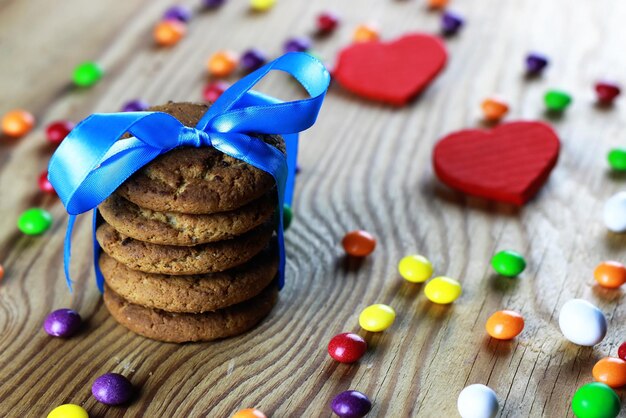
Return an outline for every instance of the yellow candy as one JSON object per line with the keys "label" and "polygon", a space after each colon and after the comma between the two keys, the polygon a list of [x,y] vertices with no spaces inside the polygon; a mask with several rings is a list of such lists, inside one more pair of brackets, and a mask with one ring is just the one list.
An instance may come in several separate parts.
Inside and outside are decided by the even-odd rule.
{"label": "yellow candy", "polygon": [[253,10],[260,11],[264,11],[268,10],[274,6],[276,2],[276,0],[251,0],[250,5]]}
{"label": "yellow candy", "polygon": [[428,282],[424,289],[424,293],[429,300],[435,303],[442,304],[448,304],[456,300],[461,295],[462,289],[461,284],[457,281],[448,277],[443,276],[439,276]]}
{"label": "yellow candy", "polygon": [[398,270],[401,276],[408,281],[414,283],[420,283],[425,281],[430,278],[433,272],[433,268],[431,262],[421,255],[409,255],[401,259],[398,265]]}
{"label": "yellow candy", "polygon": [[379,332],[388,328],[393,324],[396,315],[394,310],[390,306],[382,304],[375,304],[369,306],[362,311],[359,317],[359,323],[362,328],[368,331],[375,332]]}
{"label": "yellow candy", "polygon": [[64,404],[53,409],[47,416],[47,418],[89,418],[87,411],[81,407],[77,405],[73,404]]}

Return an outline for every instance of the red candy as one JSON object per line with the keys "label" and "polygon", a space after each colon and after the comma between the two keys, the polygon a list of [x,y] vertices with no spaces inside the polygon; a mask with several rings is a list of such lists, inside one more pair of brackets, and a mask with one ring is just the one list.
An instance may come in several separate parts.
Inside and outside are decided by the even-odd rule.
{"label": "red candy", "polygon": [[48,179],[48,173],[47,171],[43,171],[40,175],[38,179],[38,183],[39,187],[40,190],[45,193],[53,195],[57,193],[51,184]]}
{"label": "red candy", "polygon": [[359,360],[365,353],[367,349],[367,344],[365,340],[357,334],[351,333],[343,333],[335,336],[331,339],[328,345],[328,354],[334,359],[342,363],[353,363]]}
{"label": "red candy", "polygon": [[621,344],[618,349],[618,357],[625,361],[626,361],[626,342],[625,342]]}
{"label": "red candy", "polygon": [[375,250],[376,240],[372,235],[365,231],[359,230],[349,232],[345,235],[342,241],[342,244],[347,254],[354,257],[365,257]]}
{"label": "red candy", "polygon": [[65,120],[61,120],[50,123],[46,128],[46,135],[49,142],[55,145],[59,145],[74,127],[75,125],[73,122]]}
{"label": "red candy", "polygon": [[225,90],[231,86],[225,82],[220,80],[216,80],[211,82],[204,87],[203,92],[203,96],[204,100],[208,102],[213,103],[223,94]]}
{"label": "red candy", "polygon": [[595,90],[597,95],[598,101],[604,104],[608,104],[612,103],[615,98],[619,95],[621,91],[620,86],[615,83],[607,81],[601,81],[595,84]]}
{"label": "red candy", "polygon": [[339,23],[339,19],[337,15],[331,12],[325,12],[318,15],[317,20],[317,27],[319,32],[323,34],[327,34],[335,30]]}

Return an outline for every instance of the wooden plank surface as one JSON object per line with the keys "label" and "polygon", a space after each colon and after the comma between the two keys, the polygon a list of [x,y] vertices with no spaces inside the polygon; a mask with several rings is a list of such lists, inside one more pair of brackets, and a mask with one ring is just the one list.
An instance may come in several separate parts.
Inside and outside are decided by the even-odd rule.
{"label": "wooden plank surface", "polygon": [[[606,112],[593,106],[592,82],[603,75],[625,80],[626,3],[616,0],[571,3],[567,0],[455,1],[453,7],[467,17],[467,26],[448,42],[450,61],[444,72],[416,102],[400,110],[365,102],[333,86],[315,127],[303,135],[293,225],[288,233],[288,281],[275,311],[256,330],[240,337],[215,343],[181,345],[161,344],[131,334],[109,318],[91,277],[90,220],[80,219],[75,232],[73,274],[78,283],[73,295],[66,290],[62,270],[62,247],[66,215],[59,201],[39,195],[35,181],[51,155],[42,131],[47,122],[60,118],[79,119],[95,111],[116,111],[124,101],[139,96],[151,102],[200,100],[206,58],[219,48],[241,51],[255,45],[277,56],[286,37],[310,33],[316,13],[333,7],[344,19],[337,34],[315,43],[315,50],[331,64],[337,50],[350,41],[352,29],[361,22],[376,21],[387,40],[410,30],[437,32],[440,18],[417,0],[281,1],[268,14],[249,14],[245,0],[231,0],[220,10],[194,16],[187,37],[172,50],[155,49],[150,30],[170,1],[81,1],[5,0],[0,3],[0,114],[18,106],[33,110],[39,121],[36,131],[21,140],[0,139],[0,260],[7,272],[0,286],[0,416],[41,417],[59,403],[83,404],[92,417],[228,417],[239,408],[256,406],[272,417],[327,417],[331,398],[342,390],[360,389],[375,402],[370,417],[456,416],[456,395],[469,383],[485,383],[497,392],[504,417],[572,416],[568,404],[577,387],[591,380],[591,368],[598,358],[614,354],[624,335],[623,291],[606,292],[592,285],[592,268],[603,259],[623,260],[626,238],[607,234],[600,217],[603,201],[624,186],[624,177],[608,175],[604,156],[609,148],[623,143],[626,118],[623,101]],[[430,162],[433,142],[455,129],[480,126],[479,102],[488,95],[500,92],[511,104],[509,119],[545,119],[541,96],[552,85],[573,93],[575,102],[562,118],[550,120],[564,142],[559,162],[544,189],[522,210],[464,197],[441,186],[434,177]],[[592,301],[605,311],[610,322],[608,337],[594,349],[574,346],[562,339],[555,316],[564,302],[576,296]],[[422,286],[402,282],[395,270],[401,256],[417,252],[431,258],[438,272],[461,280],[464,294],[452,307],[433,306],[424,298]],[[107,408],[89,395],[92,380],[110,370],[126,374],[141,392],[129,407]],[[346,366],[331,361],[324,350],[329,338],[342,331],[359,331],[372,347],[358,365]],[[491,312],[506,308],[522,311],[527,321],[523,335],[511,342],[496,342],[485,336],[484,323]],[[69,340],[50,339],[40,328],[47,312],[62,307],[76,308],[87,322],[84,331]],[[379,237],[376,252],[357,267],[345,261],[338,243],[345,231],[363,227]],[[488,264],[493,252],[504,247],[524,252],[530,265],[519,280],[504,280],[494,275]],[[376,301],[394,306],[399,316],[391,329],[377,335],[358,330],[359,310]],[[23,237],[14,226],[20,212],[33,205],[48,208],[56,219],[51,231],[38,238]],[[108,72],[98,86],[84,91],[72,89],[67,80],[75,63],[95,58]],[[553,61],[544,77],[527,81],[523,76],[523,56],[534,49],[546,52]],[[288,98],[293,86],[278,77],[264,84],[264,91]]]}

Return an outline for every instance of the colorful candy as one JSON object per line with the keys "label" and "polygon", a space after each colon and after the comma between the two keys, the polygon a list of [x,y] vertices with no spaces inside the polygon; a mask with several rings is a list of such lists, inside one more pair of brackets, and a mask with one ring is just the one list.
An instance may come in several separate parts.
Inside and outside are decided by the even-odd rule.
{"label": "colorful candy", "polygon": [[153,36],[155,41],[158,45],[168,47],[177,44],[185,35],[187,30],[185,24],[177,20],[164,20],[166,21],[161,21],[156,24],[153,31]]}
{"label": "colorful candy", "polygon": [[524,327],[524,319],[519,313],[509,310],[502,310],[496,312],[490,316],[485,326],[488,333],[493,338],[501,340],[509,340],[514,338],[521,333]]}
{"label": "colorful candy", "polygon": [[621,406],[619,398],[615,392],[608,386],[603,383],[595,382],[584,385],[577,390],[572,399],[572,410],[576,417],[581,418],[615,418],[619,414]]}
{"label": "colorful candy", "polygon": [[30,132],[34,126],[35,122],[34,116],[30,113],[21,109],[16,109],[6,113],[2,118],[1,124],[2,128],[2,133],[8,136],[16,138],[22,137]]}
{"label": "colorful candy", "polygon": [[40,208],[32,208],[23,212],[19,217],[17,225],[21,232],[27,235],[39,235],[48,230],[52,223],[52,217],[49,212]]}
{"label": "colorful candy", "polygon": [[81,317],[76,311],[69,309],[59,309],[50,313],[46,318],[44,324],[44,330],[51,336],[55,337],[68,338],[75,334],[81,326]]}
{"label": "colorful candy", "polygon": [[261,411],[257,409],[251,408],[247,408],[241,410],[234,414],[232,418],[267,418],[265,414]]}
{"label": "colorful candy", "polygon": [[220,7],[224,4],[225,0],[202,0],[202,6],[205,8],[210,9],[214,9]]}
{"label": "colorful candy", "polygon": [[95,62],[91,61],[87,61],[82,63],[75,67],[73,74],[73,80],[74,84],[80,87],[89,87],[94,85],[104,76],[104,71],[100,65]]}
{"label": "colorful candy", "polygon": [[559,326],[564,336],[570,341],[576,344],[584,346],[592,346],[597,344],[602,341],[606,334],[607,330],[607,321],[602,311],[589,302],[581,299],[572,299],[565,303],[560,311],[559,318]]}
{"label": "colorful candy", "polygon": [[607,105],[612,103],[619,95],[621,93],[621,89],[619,85],[613,82],[607,81],[600,81],[595,84],[594,88],[596,92],[598,101],[599,103]]}
{"label": "colorful candy", "polygon": [[406,280],[413,283],[420,283],[425,281],[431,277],[433,273],[433,267],[430,261],[426,258],[420,255],[408,255],[401,259],[398,265],[398,270],[401,276]]}
{"label": "colorful candy", "polygon": [[618,233],[625,232],[626,230],[626,192],[618,192],[610,198],[607,201],[604,206],[603,213],[603,217],[605,225],[610,231]]}
{"label": "colorful candy", "polygon": [[130,381],[123,375],[115,373],[106,373],[95,380],[92,385],[92,394],[98,401],[106,405],[120,405],[129,401],[133,394],[134,389]]}
{"label": "colorful candy", "polygon": [[221,80],[215,80],[208,83],[203,90],[203,97],[207,102],[214,103],[230,86],[230,84]]}
{"label": "colorful candy", "polygon": [[293,219],[293,212],[290,206],[284,203],[283,208],[283,226],[284,230],[287,230],[291,224]]}
{"label": "colorful candy", "polygon": [[249,72],[253,71],[259,68],[267,62],[267,58],[264,52],[257,48],[253,48],[248,50],[241,55],[240,61],[240,65],[244,71]]}
{"label": "colorful candy", "polygon": [[503,250],[494,255],[491,260],[491,264],[494,270],[500,275],[508,277],[515,277],[522,273],[526,267],[526,262],[522,255],[516,252],[508,250]]}
{"label": "colorful candy", "polygon": [[139,112],[147,110],[150,106],[150,104],[143,100],[139,99],[132,99],[134,100],[127,101],[122,107],[121,111],[124,112]]}
{"label": "colorful candy", "polygon": [[322,13],[318,15],[316,21],[317,25],[317,29],[320,34],[328,34],[334,31],[338,27],[340,20],[337,14],[332,12],[328,11]]}
{"label": "colorful candy", "polygon": [[5,271],[5,270],[2,264],[0,264],[0,280],[1,282],[4,277]]}
{"label": "colorful candy", "polygon": [[462,418],[494,418],[497,414],[499,406],[496,394],[491,388],[481,384],[473,384],[464,388],[459,395],[457,402],[457,409]]}
{"label": "colorful candy", "polygon": [[605,357],[597,362],[593,367],[592,374],[595,380],[605,384],[612,388],[619,388],[626,385],[626,361],[619,358],[609,357]]}
{"label": "colorful candy", "polygon": [[77,405],[73,404],[65,404],[57,407],[52,410],[47,416],[47,418],[89,418],[87,411],[83,408]]}
{"label": "colorful candy", "polygon": [[367,396],[361,392],[353,390],[348,390],[337,395],[331,402],[331,410],[337,415],[342,418],[361,418],[368,414],[372,406],[371,402]]}
{"label": "colorful candy", "polygon": [[427,283],[424,289],[424,292],[427,298],[432,302],[439,304],[449,304],[456,300],[462,294],[462,288],[459,282],[451,278],[443,276],[440,276],[433,279]]}
{"label": "colorful candy", "polygon": [[38,183],[39,189],[43,192],[49,194],[54,195],[57,193],[48,179],[48,171],[44,170],[40,175],[38,179]]}
{"label": "colorful candy", "polygon": [[365,231],[361,230],[356,230],[347,233],[342,240],[342,245],[349,256],[358,257],[364,257],[370,254],[374,251],[376,244],[376,240],[372,235]]}
{"label": "colorful candy", "polygon": [[492,122],[496,122],[500,120],[505,116],[509,109],[508,105],[505,101],[500,98],[496,97],[491,97],[486,99],[481,103],[481,107],[485,120]]}
{"label": "colorful candy", "polygon": [[367,307],[359,314],[359,324],[364,329],[371,332],[380,332],[390,327],[394,322],[396,315],[394,309],[387,305],[383,304],[375,304]]}
{"label": "colorful candy", "polygon": [[626,342],[624,342],[619,346],[618,351],[618,357],[626,361]]}
{"label": "colorful candy", "polygon": [[442,9],[446,7],[448,5],[449,1],[450,0],[428,0],[428,6],[432,9]]}
{"label": "colorful candy", "polygon": [[626,281],[626,267],[621,263],[614,261],[606,261],[599,264],[594,271],[594,278],[600,286],[613,289],[622,286]]}
{"label": "colorful candy", "polygon": [[572,101],[572,97],[567,93],[563,91],[559,90],[549,90],[544,96],[544,100],[546,108],[550,111],[555,112],[562,112],[569,106]]}
{"label": "colorful candy", "polygon": [[285,53],[292,52],[303,52],[308,51],[311,47],[311,40],[306,37],[295,37],[287,40],[283,45],[283,49]]}
{"label": "colorful candy", "polygon": [[337,361],[343,363],[353,363],[359,360],[364,355],[367,350],[367,343],[363,338],[356,334],[352,333],[342,333],[334,336],[330,341],[328,345],[328,352],[331,357]]}
{"label": "colorful candy", "polygon": [[276,1],[277,0],[250,0],[250,4],[251,8],[255,11],[262,12],[266,11],[270,9],[275,5]]}
{"label": "colorful candy", "polygon": [[548,58],[544,55],[539,53],[534,52],[528,54],[525,59],[526,69],[527,73],[531,75],[539,75],[547,66],[549,62]]}
{"label": "colorful candy", "polygon": [[215,77],[225,77],[229,75],[236,69],[238,61],[237,57],[234,53],[230,51],[223,50],[217,52],[211,56],[208,62],[208,69],[210,74]]}
{"label": "colorful candy", "polygon": [[46,128],[46,136],[49,142],[54,145],[59,145],[76,125],[72,122],[67,120],[60,120],[50,123]]}
{"label": "colorful candy", "polygon": [[453,35],[457,33],[460,28],[464,25],[464,20],[462,16],[454,12],[450,11],[446,11],[442,14],[441,21],[441,26],[443,34],[448,35]]}
{"label": "colorful candy", "polygon": [[610,166],[612,170],[621,172],[626,171],[626,149],[618,148],[614,148],[609,151],[607,158]]}
{"label": "colorful candy", "polygon": [[192,15],[191,9],[187,6],[181,4],[172,6],[166,10],[163,16],[163,20],[177,20],[181,22],[187,22],[191,19]]}
{"label": "colorful candy", "polygon": [[379,39],[379,33],[378,28],[371,24],[361,24],[356,27],[353,34],[353,42],[364,42],[375,41]]}

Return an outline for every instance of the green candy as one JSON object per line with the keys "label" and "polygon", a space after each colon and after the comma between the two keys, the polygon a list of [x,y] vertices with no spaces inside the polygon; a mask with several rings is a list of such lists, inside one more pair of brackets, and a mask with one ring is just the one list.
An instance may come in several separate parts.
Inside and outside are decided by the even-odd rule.
{"label": "green candy", "polygon": [[89,87],[97,83],[102,77],[104,73],[103,69],[96,63],[92,61],[87,61],[80,64],[74,69],[73,76],[73,81],[77,86],[84,87]]}
{"label": "green candy", "polygon": [[575,393],[571,404],[573,412],[577,418],[614,418],[620,413],[620,400],[616,393],[606,384],[597,382],[593,382],[582,386]]}
{"label": "green candy", "polygon": [[293,212],[290,206],[286,204],[283,207],[283,222],[284,230],[288,229],[292,221],[293,217]]}
{"label": "green candy", "polygon": [[610,166],[613,170],[618,171],[626,171],[626,149],[621,149],[615,148],[610,151],[607,158]]}
{"label": "green candy", "polygon": [[496,253],[491,260],[491,264],[496,272],[503,276],[510,277],[514,277],[520,274],[526,267],[526,262],[522,255],[513,251],[506,250]]}
{"label": "green candy", "polygon": [[561,112],[561,111],[565,110],[572,101],[572,97],[568,94],[562,91],[556,90],[549,90],[544,97],[544,101],[547,108],[551,111]]}
{"label": "green candy", "polygon": [[23,212],[19,217],[17,225],[21,232],[27,235],[40,235],[50,228],[52,221],[52,215],[47,211],[40,208],[32,208]]}

